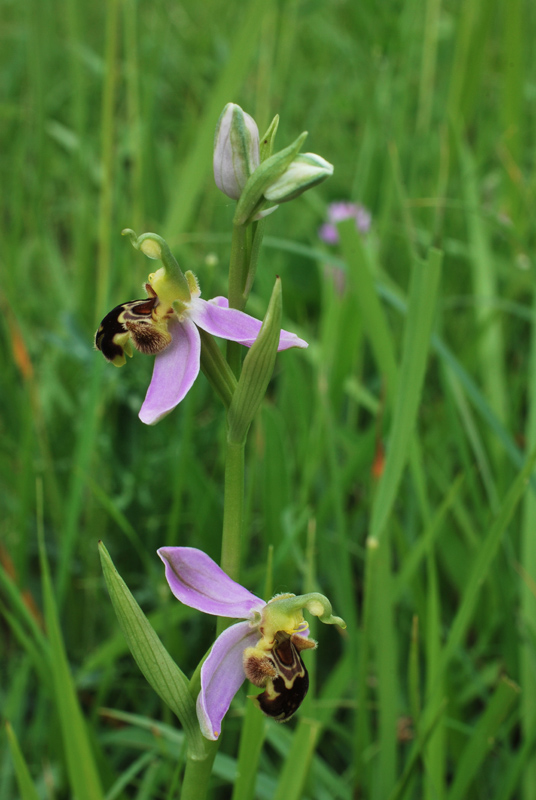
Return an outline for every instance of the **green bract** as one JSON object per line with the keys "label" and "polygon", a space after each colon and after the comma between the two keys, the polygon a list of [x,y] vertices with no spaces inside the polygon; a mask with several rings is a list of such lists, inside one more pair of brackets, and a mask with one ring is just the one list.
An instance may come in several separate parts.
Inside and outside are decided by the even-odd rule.
{"label": "green bract", "polygon": [[99,542],[99,550],[104,577],[117,618],[132,654],[144,676],[156,692],[180,720],[187,738],[190,756],[195,759],[202,759],[206,757],[205,747],[197,721],[194,699],[190,691],[188,679],[172,659],[116,569],[108,552],[103,544]]}
{"label": "green bract", "polygon": [[245,358],[241,374],[228,413],[228,442],[240,443],[245,441],[247,432],[255,414],[261,403],[273,372],[281,327],[282,302],[281,289],[281,280],[277,278],[266,314],[264,318],[260,332]]}

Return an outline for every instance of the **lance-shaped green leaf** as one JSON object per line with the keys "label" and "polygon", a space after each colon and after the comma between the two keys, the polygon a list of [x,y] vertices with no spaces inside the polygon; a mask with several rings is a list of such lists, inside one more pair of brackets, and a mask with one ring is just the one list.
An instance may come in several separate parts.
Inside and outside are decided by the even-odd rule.
{"label": "lance-shaped green leaf", "polygon": [[258,336],[246,356],[237,386],[232,399],[228,414],[228,438],[229,442],[239,443],[244,442],[251,422],[262,401],[272,375],[276,356],[281,326],[282,302],[281,281],[277,277],[268,308]]}
{"label": "lance-shaped green leaf", "polygon": [[196,714],[195,700],[190,692],[188,679],[172,659],[123,580],[117,571],[107,550],[101,541],[99,549],[103,573],[116,615],[131,652],[142,673],[152,687],[179,719],[184,729],[188,742],[190,757],[201,759],[206,757],[205,747]]}
{"label": "lance-shaped green leaf", "polygon": [[308,133],[304,132],[291,145],[267,158],[260,165],[249,178],[243,190],[237,205],[234,220],[234,225],[243,225],[248,224],[259,210],[264,200],[264,193],[288,168],[298,153]]}

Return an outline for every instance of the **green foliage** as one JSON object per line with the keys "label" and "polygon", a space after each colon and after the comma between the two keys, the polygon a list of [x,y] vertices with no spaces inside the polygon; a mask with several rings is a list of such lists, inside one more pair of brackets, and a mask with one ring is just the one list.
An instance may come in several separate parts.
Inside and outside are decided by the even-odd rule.
{"label": "green foliage", "polygon": [[[330,181],[268,216],[248,313],[264,318],[276,275],[283,279],[283,326],[311,342],[308,350],[279,353],[267,397],[252,424],[246,452],[246,541],[241,582],[262,596],[269,560],[274,591],[323,592],[349,628],[313,630],[320,647],[304,658],[311,675],[311,691],[298,717],[283,727],[258,715],[243,690],[233,702],[214,764],[213,797],[256,798],[454,800],[461,797],[536,800],[536,610],[535,479],[526,455],[536,447],[536,362],[533,209],[535,59],[529,59],[536,31],[535,9],[516,0],[503,6],[478,0],[343,3],[335,0],[189,4],[164,1],[84,4],[75,0],[2,0],[0,169],[2,225],[0,452],[0,583],[2,699],[1,798],[171,798],[179,796],[187,744],[176,720],[143,678],[120,631],[101,573],[96,542],[104,539],[124,580],[166,649],[189,678],[213,638],[214,623],[172,598],[155,551],[160,545],[195,545],[220,558],[225,410],[202,377],[177,409],[152,429],[136,418],[151,373],[151,359],[138,354],[118,371],[93,351],[93,334],[106,310],[138,295],[147,269],[120,234],[124,227],[164,235],[182,268],[199,274],[205,298],[225,293],[234,206],[212,183],[212,137],[224,103],[237,101],[265,130],[276,112],[280,117],[274,152],[307,129],[307,146],[335,165]],[[371,231],[362,237],[342,224],[340,247],[323,243],[316,234],[331,200],[361,201],[372,213]]]}

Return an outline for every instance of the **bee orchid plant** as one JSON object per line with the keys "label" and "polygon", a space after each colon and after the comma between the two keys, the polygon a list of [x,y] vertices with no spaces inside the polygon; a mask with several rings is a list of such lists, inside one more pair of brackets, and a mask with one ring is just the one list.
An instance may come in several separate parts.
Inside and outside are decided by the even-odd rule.
{"label": "bee orchid plant", "polygon": [[[343,620],[333,615],[329,600],[319,593],[277,595],[266,602],[238,583],[244,519],[244,451],[249,427],[265,395],[278,352],[308,346],[298,335],[281,329],[281,284],[277,277],[264,320],[256,319],[243,311],[253,284],[266,217],[281,204],[290,201],[330,176],[334,168],[319,155],[300,152],[306,133],[282,150],[274,152],[274,139],[278,124],[277,116],[261,138],[255,120],[232,102],[224,108],[216,128],[213,157],[215,184],[226,196],[236,201],[232,236],[228,297],[202,298],[199,281],[190,270],[183,273],[165,241],[155,233],[136,235],[130,228],[123,231],[135,248],[161,264],[144,282],[145,297],[118,305],[103,318],[95,337],[95,345],[112,365],[122,366],[135,350],[155,358],[152,380],[138,416],[149,426],[160,422],[188,393],[201,369],[226,407],[226,446],[222,551],[220,567],[200,548],[163,546],[159,551],[170,590],[179,601],[199,611],[218,617],[218,636],[190,681],[173,661],[113,565],[104,545],[100,546],[103,571],[115,611],[132,652],[145,677],[182,722],[188,745],[181,800],[204,799],[224,716],[245,679],[264,690],[253,699],[260,710],[273,719],[285,723],[298,709],[308,690],[308,676],[302,653],[318,646],[310,636],[304,610],[325,623],[345,627]],[[226,356],[212,337],[227,340]],[[228,619],[239,620],[228,627]]]}

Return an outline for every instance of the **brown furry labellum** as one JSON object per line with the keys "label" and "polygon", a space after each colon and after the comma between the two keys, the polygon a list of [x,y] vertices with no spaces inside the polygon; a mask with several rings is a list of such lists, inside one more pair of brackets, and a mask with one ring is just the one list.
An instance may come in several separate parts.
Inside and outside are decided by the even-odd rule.
{"label": "brown furry labellum", "polygon": [[244,655],[244,670],[247,678],[256,686],[265,687],[265,691],[251,698],[264,714],[280,722],[285,722],[291,718],[303,701],[308,691],[309,679],[307,671],[300,654],[301,650],[317,647],[315,642],[297,634],[290,635],[280,631],[276,637],[276,643],[271,651],[263,651],[259,648],[248,648]]}
{"label": "brown furry labellum", "polygon": [[125,363],[125,350],[129,355],[128,344],[130,339],[137,350],[145,354],[155,355],[165,349],[171,341],[171,336],[167,331],[162,323],[154,322],[153,311],[159,300],[148,283],[145,288],[151,296],[141,300],[135,300],[118,305],[104,317],[95,335],[95,347],[101,351],[107,360],[119,366]]}

